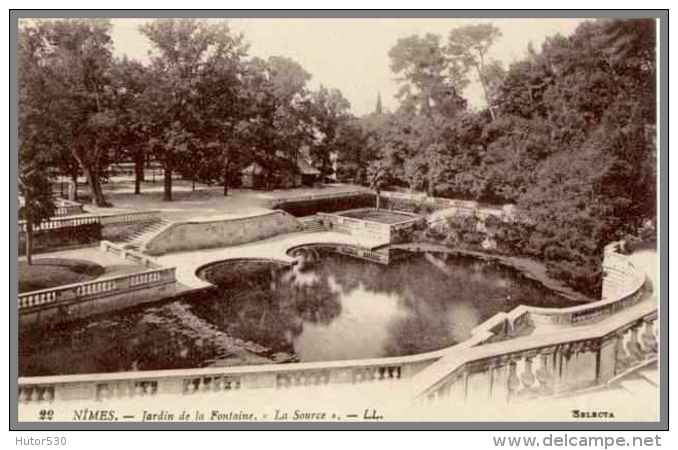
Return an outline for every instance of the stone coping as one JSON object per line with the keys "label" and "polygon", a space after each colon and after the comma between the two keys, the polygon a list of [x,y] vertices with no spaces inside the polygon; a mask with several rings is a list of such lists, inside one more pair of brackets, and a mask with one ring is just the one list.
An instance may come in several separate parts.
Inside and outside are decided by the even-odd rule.
{"label": "stone coping", "polygon": [[171,223],[174,225],[178,225],[194,223],[208,223],[212,222],[237,221],[250,219],[254,217],[258,217],[281,214],[286,215],[290,215],[282,210],[271,210],[269,211],[254,211],[248,214],[235,215],[227,214],[207,216],[202,216],[192,217],[188,219],[174,222]]}
{"label": "stone coping", "polygon": [[435,365],[431,365],[419,374],[414,382],[414,388],[418,396],[424,395],[445,380],[448,376],[461,369],[467,364],[499,357],[517,355],[542,349],[548,349],[560,344],[605,338],[631,326],[632,323],[645,318],[650,318],[656,315],[657,305],[655,301],[647,300],[593,325],[561,329],[548,334],[531,335],[474,347],[461,354],[458,348],[450,348],[450,352]]}

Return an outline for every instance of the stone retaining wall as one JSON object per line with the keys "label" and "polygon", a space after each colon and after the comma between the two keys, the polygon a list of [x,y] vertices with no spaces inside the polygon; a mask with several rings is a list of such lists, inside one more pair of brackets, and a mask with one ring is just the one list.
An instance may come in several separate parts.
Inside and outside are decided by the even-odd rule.
{"label": "stone retaining wall", "polygon": [[301,231],[302,226],[294,217],[283,211],[270,211],[272,212],[254,216],[239,218],[209,218],[173,223],[145,243],[142,252],[151,255],[161,255],[167,253],[238,245],[267,238],[281,234]]}

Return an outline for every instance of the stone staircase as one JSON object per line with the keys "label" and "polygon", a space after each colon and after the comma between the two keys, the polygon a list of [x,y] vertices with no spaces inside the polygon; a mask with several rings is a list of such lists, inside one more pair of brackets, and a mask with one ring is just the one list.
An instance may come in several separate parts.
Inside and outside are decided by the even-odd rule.
{"label": "stone staircase", "polygon": [[159,221],[151,222],[147,224],[141,229],[133,233],[125,240],[123,242],[124,247],[139,251],[145,242],[160,230],[171,222],[167,219],[161,218]]}
{"label": "stone staircase", "polygon": [[327,231],[323,223],[321,218],[315,215],[310,216],[302,217],[297,219],[302,225],[303,231],[310,232],[320,232]]}

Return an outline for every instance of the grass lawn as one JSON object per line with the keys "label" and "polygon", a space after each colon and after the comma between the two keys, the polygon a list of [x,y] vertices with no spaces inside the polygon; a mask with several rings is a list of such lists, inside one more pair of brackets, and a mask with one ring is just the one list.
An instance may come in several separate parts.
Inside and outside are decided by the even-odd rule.
{"label": "grass lawn", "polygon": [[32,265],[28,265],[26,261],[18,261],[19,279],[19,292],[21,293],[43,289],[95,279],[105,273],[105,268],[98,264],[85,260],[53,258],[43,258],[39,259],[34,259]]}

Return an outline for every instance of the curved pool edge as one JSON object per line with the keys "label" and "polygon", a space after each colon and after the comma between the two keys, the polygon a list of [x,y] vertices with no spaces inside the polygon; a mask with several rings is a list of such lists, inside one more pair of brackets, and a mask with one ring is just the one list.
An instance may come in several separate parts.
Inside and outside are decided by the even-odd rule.
{"label": "curved pool edge", "polygon": [[[621,286],[617,286],[620,295],[578,307],[556,308],[552,311],[521,305],[506,313],[499,313],[474,328],[469,339],[436,351],[403,356],[367,359],[318,362],[302,362],[291,364],[267,364],[251,366],[213,367],[204,368],[108,373],[101,373],[32,377],[19,377],[18,382],[20,390],[34,392],[37,388],[43,392],[51,392],[51,398],[68,399],[58,393],[62,388],[78,386],[88,392],[92,398],[98,398],[101,386],[107,386],[112,383],[131,383],[135,386],[150,387],[150,394],[157,393],[158,385],[166,382],[179,383],[185,387],[196,380],[206,380],[215,377],[239,377],[238,388],[252,388],[247,381],[251,377],[267,376],[272,387],[277,389],[279,380],[286,380],[293,375],[308,379],[305,375],[326,374],[328,378],[321,378],[328,383],[338,382],[376,381],[375,377],[397,373],[397,379],[410,378],[448,355],[460,354],[465,349],[485,347],[483,343],[489,343],[492,338],[500,335],[507,325],[515,326],[519,322],[547,315],[547,323],[558,327],[550,327],[551,336],[556,336],[558,341],[566,342],[570,339],[568,331],[579,325],[589,325],[597,320],[606,320],[612,315],[637,304],[642,297],[646,275],[631,264],[628,257],[618,252],[618,245],[611,250],[606,249],[606,261],[609,255],[613,262],[607,269],[628,270]],[[488,350],[499,346],[503,352],[520,350],[511,348],[511,338],[487,346]],[[541,341],[536,335],[515,339],[515,343]],[[645,314],[656,315],[656,305],[644,305]],[[471,362],[473,354],[470,361],[456,361],[456,367]],[[578,314],[586,320],[574,320]],[[582,332],[592,327],[580,327]],[[586,316],[586,312],[597,313]],[[564,320],[550,320],[559,317]]]}

